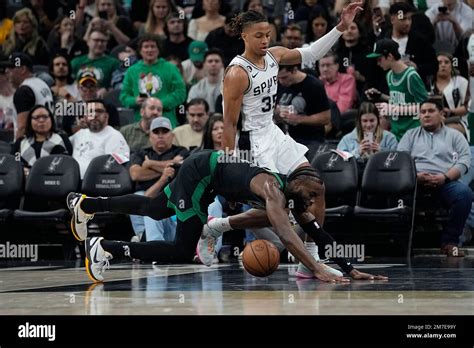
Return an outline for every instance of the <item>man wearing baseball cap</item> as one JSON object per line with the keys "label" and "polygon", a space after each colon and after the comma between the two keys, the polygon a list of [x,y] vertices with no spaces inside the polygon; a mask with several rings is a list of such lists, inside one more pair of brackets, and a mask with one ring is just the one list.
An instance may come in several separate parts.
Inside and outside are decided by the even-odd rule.
{"label": "man wearing baseball cap", "polygon": [[204,56],[208,49],[208,47],[206,43],[202,41],[194,41],[188,46],[189,59],[182,62],[183,72],[183,76],[186,83],[191,86],[198,82],[205,75],[203,67],[204,63]]}
{"label": "man wearing baseball cap", "polygon": [[369,100],[376,102],[380,100],[384,102],[377,104],[382,116],[391,116],[391,131],[399,141],[408,129],[414,128],[419,126],[418,114],[419,106],[427,97],[427,92],[421,79],[415,68],[409,67],[401,60],[401,56],[398,49],[399,47],[397,43],[390,39],[381,39],[375,43],[373,52],[367,55],[367,58],[377,59],[377,64],[385,71],[389,71],[386,76],[388,87],[389,85],[390,96],[385,95],[376,89],[372,88],[365,91]]}
{"label": "man wearing baseball cap", "polygon": [[14,96],[14,102],[16,114],[14,118],[14,124],[15,140],[20,138],[25,134],[26,121],[29,110],[36,105],[45,105],[52,113],[54,110],[53,95],[48,85],[42,80],[33,76],[33,62],[27,54],[19,52],[15,52],[10,55],[9,60],[5,63],[7,77],[16,90]]}
{"label": "man wearing baseball cap", "polygon": [[[189,154],[188,150],[184,147],[173,145],[173,135],[171,122],[168,118],[160,116],[154,119],[151,123],[149,135],[149,141],[151,146],[137,152],[132,156],[130,170],[131,179],[136,182],[136,190],[135,194],[144,195],[150,197],[155,197],[175,174],[175,166],[180,165]],[[136,236],[141,239],[143,233],[145,233],[147,241],[156,240],[162,240],[173,241],[175,233],[176,223],[169,218],[164,220],[157,221],[147,217],[130,215],[131,222]]]}

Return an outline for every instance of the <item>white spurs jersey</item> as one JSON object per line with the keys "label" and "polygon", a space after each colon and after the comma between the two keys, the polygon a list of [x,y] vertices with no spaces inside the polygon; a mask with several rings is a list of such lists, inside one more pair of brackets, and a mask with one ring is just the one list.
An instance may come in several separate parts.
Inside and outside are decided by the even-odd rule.
{"label": "white spurs jersey", "polygon": [[54,109],[53,96],[50,88],[44,81],[40,79],[35,77],[31,77],[24,80],[20,86],[28,86],[33,92],[35,96],[35,105],[43,105],[47,107],[54,114]]}
{"label": "white spurs jersey", "polygon": [[238,65],[244,68],[247,73],[249,80],[249,87],[244,93],[241,109],[242,131],[249,131],[261,129],[273,122],[273,116],[277,95],[277,78],[279,66],[274,56],[268,51],[264,58],[265,65],[263,70],[239,54],[230,62],[229,67],[233,65]]}

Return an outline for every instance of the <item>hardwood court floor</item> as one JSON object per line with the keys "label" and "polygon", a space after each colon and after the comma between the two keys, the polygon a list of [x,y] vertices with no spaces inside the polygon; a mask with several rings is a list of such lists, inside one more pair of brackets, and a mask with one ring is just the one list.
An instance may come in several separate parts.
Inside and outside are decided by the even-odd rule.
{"label": "hardwood court floor", "polygon": [[314,280],[300,280],[295,277],[296,266],[282,264],[276,272],[268,278],[260,279],[248,275],[238,263],[214,265],[210,268],[200,265],[176,265],[158,266],[130,263],[114,263],[106,273],[104,283],[91,284],[81,264],[77,263],[38,263],[27,265],[9,262],[0,263],[0,314],[5,315],[169,315],[364,315],[450,315],[474,315],[474,258],[448,259],[444,257],[413,257],[408,265],[406,258],[370,259],[368,263],[358,266],[361,270],[390,276],[389,281],[353,281],[349,284],[329,284]]}

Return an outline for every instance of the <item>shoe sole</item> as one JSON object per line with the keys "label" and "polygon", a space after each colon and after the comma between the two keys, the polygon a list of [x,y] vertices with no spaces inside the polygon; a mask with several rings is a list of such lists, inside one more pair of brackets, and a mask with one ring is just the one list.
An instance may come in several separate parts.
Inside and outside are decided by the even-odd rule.
{"label": "shoe sole", "polygon": [[201,256],[199,252],[199,246],[198,248],[199,243],[196,247],[196,254],[201,264],[206,265],[208,267],[209,267],[213,264],[212,263],[209,265],[205,264],[202,260]]}
{"label": "shoe sole", "polygon": [[102,281],[97,279],[94,277],[90,268],[91,262],[90,263],[91,257],[89,250],[90,250],[88,246],[90,242],[86,241],[86,249],[85,247],[86,255],[85,266],[88,277],[95,283],[103,282]]}
{"label": "shoe sole", "polygon": [[74,215],[71,219],[70,225],[71,231],[75,239],[79,241],[83,241],[86,239],[81,239],[77,233],[76,229],[75,228],[75,220]]}
{"label": "shoe sole", "polygon": [[297,271],[296,274],[295,272],[296,277],[304,279],[311,279],[316,278],[315,276],[311,274],[311,275]]}

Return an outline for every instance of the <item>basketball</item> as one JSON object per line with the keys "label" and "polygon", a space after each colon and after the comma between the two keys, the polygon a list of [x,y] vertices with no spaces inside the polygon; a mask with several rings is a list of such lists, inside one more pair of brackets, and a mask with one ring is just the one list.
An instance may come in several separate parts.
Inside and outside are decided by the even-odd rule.
{"label": "basketball", "polygon": [[256,277],[265,277],[270,275],[278,268],[280,260],[280,253],[273,243],[260,239],[259,240],[255,240],[247,244],[242,255],[243,266],[247,272]]}

